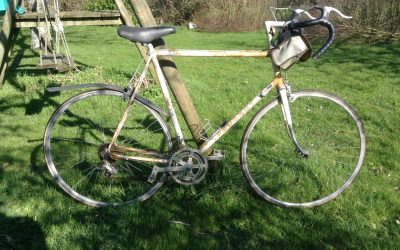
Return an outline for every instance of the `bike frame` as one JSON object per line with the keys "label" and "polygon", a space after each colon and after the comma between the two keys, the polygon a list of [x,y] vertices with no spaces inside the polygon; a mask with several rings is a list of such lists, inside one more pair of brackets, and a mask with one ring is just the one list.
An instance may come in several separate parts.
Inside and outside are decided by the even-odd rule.
{"label": "bike frame", "polygon": [[[109,151],[111,156],[116,159],[144,161],[158,163],[168,163],[168,157],[153,152],[131,148],[121,147],[117,145],[117,139],[125,123],[133,103],[135,97],[143,82],[151,62],[154,66],[166,104],[169,113],[176,133],[176,137],[178,144],[178,148],[184,148],[186,144],[184,138],[172,101],[165,78],[157,58],[161,56],[180,57],[270,57],[269,51],[247,50],[188,50],[176,49],[172,50],[168,49],[154,49],[153,45],[148,43],[148,57],[146,61],[144,69],[139,78],[130,97],[129,102],[125,110],[109,146]],[[281,98],[282,108],[284,115],[284,121],[288,129],[292,139],[294,139],[294,133],[290,133],[291,127],[291,119],[287,95],[287,91],[282,79],[281,73],[277,67],[273,64],[274,77],[272,81],[263,89],[229,121],[212,133],[210,137],[206,139],[199,149],[200,153],[204,154],[209,149],[245,115],[255,106],[274,88],[276,88]],[[269,49],[273,48],[272,39],[272,31],[274,27],[282,27],[284,22],[267,21],[265,23],[267,34]],[[143,154],[147,156],[128,156],[119,153],[129,153],[127,152]]]}

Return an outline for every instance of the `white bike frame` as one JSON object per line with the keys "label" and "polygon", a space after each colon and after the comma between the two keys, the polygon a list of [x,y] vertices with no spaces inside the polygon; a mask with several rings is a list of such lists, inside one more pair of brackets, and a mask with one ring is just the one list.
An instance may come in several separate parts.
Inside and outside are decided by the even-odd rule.
{"label": "white bike frame", "polygon": [[[134,100],[135,96],[140,88],[142,83],[149,68],[151,62],[155,69],[165,101],[170,116],[174,127],[179,148],[184,148],[186,144],[184,138],[175,110],[173,106],[171,97],[169,93],[168,86],[158,60],[159,56],[198,57],[270,57],[269,51],[247,50],[208,50],[154,49],[153,45],[148,43],[148,57],[143,71],[139,79],[129,100],[129,103],[116,130],[109,147],[109,151],[113,158],[117,158],[129,160],[148,161],[158,163],[167,163],[168,159],[164,156],[150,152],[145,152],[142,150],[131,148],[119,147],[117,144],[117,139],[125,123]],[[286,91],[279,69],[272,62],[275,75],[272,81],[263,89],[240,111],[228,122],[216,130],[199,148],[200,153],[204,153],[227,132],[263,98],[274,88],[277,88],[282,100],[282,109],[284,113],[285,123],[287,127],[291,127],[291,120]],[[281,27],[286,23],[277,21],[267,21],[265,24],[267,34],[269,49],[273,47],[272,41],[273,37],[273,29],[276,27]],[[121,155],[115,152],[134,152],[149,155],[152,157],[132,156]]]}

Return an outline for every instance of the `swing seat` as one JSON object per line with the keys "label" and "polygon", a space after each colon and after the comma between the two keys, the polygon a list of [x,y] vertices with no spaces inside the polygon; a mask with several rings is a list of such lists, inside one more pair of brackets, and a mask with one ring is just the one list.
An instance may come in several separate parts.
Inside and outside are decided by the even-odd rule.
{"label": "swing seat", "polygon": [[75,69],[75,65],[73,60],[72,58],[64,57],[61,55],[57,55],[55,56],[56,60],[55,62],[54,57],[53,55],[42,55],[40,61],[37,66],[37,69],[54,69],[58,72],[60,73],[73,70]]}
{"label": "swing seat", "polygon": [[[54,7],[55,13],[53,17],[55,20],[53,24],[51,20],[53,18],[50,14],[48,5],[47,0],[37,0],[38,7],[40,1],[42,4],[41,6],[44,11],[44,17],[46,25],[45,27],[46,29],[44,41],[42,41],[40,32],[39,31],[40,54],[40,60],[37,66],[38,69],[54,69],[59,72],[64,72],[76,69],[73,59],[69,50],[60,16],[58,0],[54,0]],[[64,48],[66,56],[64,57],[60,52],[60,41],[62,41]],[[52,32],[56,33],[56,45],[54,45],[53,40],[53,36]],[[38,18],[40,23],[40,15]]]}
{"label": "swing seat", "polygon": [[66,72],[68,71],[72,71],[76,69],[74,62],[72,58],[64,57],[62,60],[61,64],[58,64],[55,69],[60,73]]}
{"label": "swing seat", "polygon": [[56,55],[56,61],[54,60],[54,56],[52,55],[43,55],[40,57],[40,61],[37,66],[38,69],[53,69],[57,67],[57,65],[61,63],[63,58],[63,56],[61,55]]}

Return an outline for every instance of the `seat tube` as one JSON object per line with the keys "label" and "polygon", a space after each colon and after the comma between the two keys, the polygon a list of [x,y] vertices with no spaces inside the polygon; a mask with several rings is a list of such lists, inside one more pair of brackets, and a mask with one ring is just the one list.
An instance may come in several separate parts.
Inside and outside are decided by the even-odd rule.
{"label": "seat tube", "polygon": [[178,145],[179,149],[185,147],[185,143],[182,131],[180,126],[178,120],[175,110],[173,106],[171,97],[168,89],[166,80],[159,63],[156,52],[151,44],[148,45],[149,49],[150,57],[156,71],[157,77],[159,80],[160,85],[165,101],[168,111],[171,116],[172,121],[175,129]]}

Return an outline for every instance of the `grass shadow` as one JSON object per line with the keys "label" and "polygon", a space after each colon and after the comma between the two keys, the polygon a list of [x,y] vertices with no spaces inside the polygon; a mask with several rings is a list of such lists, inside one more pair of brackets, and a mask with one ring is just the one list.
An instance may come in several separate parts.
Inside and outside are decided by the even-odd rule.
{"label": "grass shadow", "polygon": [[[359,246],[359,242],[363,242],[367,245],[373,244],[373,240],[362,234],[351,232],[342,227],[335,217],[324,209],[313,209],[309,210],[297,209],[284,209],[259,201],[254,201],[250,196],[243,201],[227,206],[223,197],[215,198],[213,207],[201,202],[206,194],[193,194],[189,187],[185,189],[167,186],[160,192],[168,193],[172,191],[175,195],[162,194],[144,203],[137,205],[115,208],[85,209],[78,205],[69,216],[71,222],[90,225],[98,230],[105,226],[108,232],[100,238],[92,234],[83,234],[76,243],[81,248],[93,248],[101,242],[113,243],[115,247],[128,247],[139,248],[145,246],[153,248],[167,248],[172,239],[175,247],[186,249],[224,249],[307,248],[342,248]],[[65,216],[61,216],[58,223],[66,223]],[[304,237],[304,230],[310,230],[310,237]],[[269,222],[265,224],[260,221],[260,217]],[[48,218],[44,220],[54,220],[54,218]],[[52,212],[57,214],[57,209]],[[132,241],[126,239],[136,239]]]}
{"label": "grass shadow", "polygon": [[[4,171],[4,167],[5,167],[7,163],[2,163],[0,166],[0,183],[2,180]],[[1,200],[0,201],[0,206],[3,205],[4,202]]]}
{"label": "grass shadow", "polygon": [[0,213],[0,249],[48,249],[45,239],[45,235],[39,223],[28,217],[8,217]]}
{"label": "grass shadow", "polygon": [[338,44],[332,49],[328,53],[321,62],[321,65],[326,64],[330,64],[334,65],[346,63],[350,62],[359,64],[362,69],[365,70],[378,71],[387,74],[392,74],[396,75],[400,73],[400,62],[397,60],[393,60],[393,55],[399,55],[400,51],[399,46],[395,46],[390,43],[382,43],[375,46],[371,46],[353,45],[351,46],[343,44]]}
{"label": "grass shadow", "polygon": [[[12,56],[12,62],[7,68],[5,76],[5,80],[10,84],[20,91],[26,91],[25,86],[21,85],[18,80],[18,77],[22,75],[37,76],[47,76],[49,72],[56,72],[55,69],[37,69],[35,64],[30,63],[21,65],[21,61],[28,59],[32,62],[32,58],[36,58],[39,62],[40,53],[36,50],[32,50],[26,41],[31,37],[23,33],[24,32],[19,32],[15,40],[14,47],[14,52]],[[76,65],[79,65],[79,67],[88,67],[88,65],[84,63],[79,61],[75,61]]]}
{"label": "grass shadow", "polygon": [[[22,217],[10,217],[0,212],[0,249],[48,249],[45,238],[45,234],[40,225],[40,224],[31,218],[26,216]],[[0,166],[0,182],[3,182],[4,169],[7,165],[7,163],[3,163]],[[5,202],[0,200],[0,206],[3,206]]]}

